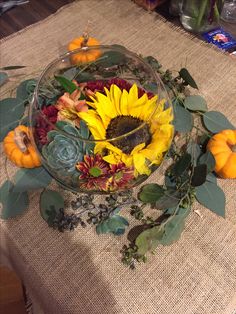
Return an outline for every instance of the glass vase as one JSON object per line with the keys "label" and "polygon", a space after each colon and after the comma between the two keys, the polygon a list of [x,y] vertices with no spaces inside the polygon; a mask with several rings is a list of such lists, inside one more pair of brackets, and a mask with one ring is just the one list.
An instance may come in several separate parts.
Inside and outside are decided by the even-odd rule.
{"label": "glass vase", "polygon": [[236,0],[225,0],[224,3],[223,8],[221,14],[221,19],[225,21],[225,22],[232,23],[236,23]]}
{"label": "glass vase", "polygon": [[52,62],[44,71],[38,81],[30,109],[30,123],[32,130],[32,140],[41,158],[43,165],[56,180],[67,189],[77,192],[96,193],[112,193],[130,189],[147,179],[161,164],[171,144],[173,135],[173,119],[172,106],[161,79],[143,59],[121,46],[116,45],[112,46],[104,46],[84,47],[65,54]]}
{"label": "glass vase", "polygon": [[184,28],[189,31],[194,32],[200,33],[208,31],[215,28],[219,25],[220,15],[222,7],[222,1],[210,0],[184,0],[183,3],[181,18],[181,22]]}
{"label": "glass vase", "polygon": [[169,7],[169,13],[173,16],[179,16],[181,14],[182,10],[183,0],[171,0]]}

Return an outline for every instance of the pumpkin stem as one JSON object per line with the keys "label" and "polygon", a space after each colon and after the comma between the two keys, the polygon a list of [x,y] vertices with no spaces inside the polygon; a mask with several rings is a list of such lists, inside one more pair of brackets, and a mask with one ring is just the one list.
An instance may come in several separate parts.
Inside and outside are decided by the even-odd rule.
{"label": "pumpkin stem", "polygon": [[89,38],[89,30],[91,22],[92,21],[88,21],[87,25],[84,31],[82,36],[83,38],[83,40],[81,44],[81,48],[83,47],[87,47],[88,42]]}
{"label": "pumpkin stem", "polygon": [[232,145],[231,148],[232,152],[236,153],[236,145]]}
{"label": "pumpkin stem", "polygon": [[20,150],[20,151],[24,153],[28,151],[28,150],[27,146],[30,142],[29,138],[26,132],[16,129],[14,131],[14,140],[16,144]]}

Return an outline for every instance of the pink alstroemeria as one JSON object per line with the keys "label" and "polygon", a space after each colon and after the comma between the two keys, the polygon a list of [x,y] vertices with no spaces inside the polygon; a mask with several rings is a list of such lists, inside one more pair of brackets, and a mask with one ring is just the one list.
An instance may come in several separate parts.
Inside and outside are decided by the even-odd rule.
{"label": "pink alstroemeria", "polygon": [[[66,92],[58,99],[56,104],[55,106],[58,110],[58,121],[67,121],[73,123],[74,125],[79,127],[80,118],[78,117],[77,113],[80,112],[87,112],[88,108],[87,104],[85,99],[81,100],[80,100],[82,93],[81,89],[76,89],[75,91],[70,94],[70,93]],[[78,83],[75,84],[78,86]]]}

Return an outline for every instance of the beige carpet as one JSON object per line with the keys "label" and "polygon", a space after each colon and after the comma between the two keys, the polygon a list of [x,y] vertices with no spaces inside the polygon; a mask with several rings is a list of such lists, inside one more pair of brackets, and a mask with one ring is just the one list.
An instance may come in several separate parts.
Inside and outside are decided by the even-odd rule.
{"label": "beige carpet", "polygon": [[[169,247],[158,247],[154,256],[150,255],[147,264],[140,264],[135,271],[128,270],[120,262],[119,250],[125,241],[125,237],[116,237],[107,235],[97,236],[93,228],[79,229],[72,233],[61,234],[47,227],[46,223],[40,217],[38,205],[39,193],[32,193],[30,209],[19,218],[1,222],[2,239],[1,243],[2,253],[18,272],[24,280],[38,304],[45,314],[81,313],[86,314],[235,314],[236,308],[236,181],[220,180],[219,184],[225,190],[227,201],[227,210],[226,219],[218,217],[203,207],[197,206],[204,218],[192,213],[188,219],[185,231],[178,242]],[[178,29],[174,29],[169,23],[164,21],[155,13],[149,14],[128,0],[82,0],[64,8],[54,15],[39,23],[3,40],[1,44],[1,65],[28,65],[27,72],[40,71],[63,50],[65,45],[73,38],[81,34],[89,19],[92,23],[94,36],[106,44],[121,44],[133,51],[145,55],[152,55],[159,59],[165,68],[177,71],[182,65],[187,67],[199,85],[201,94],[207,99],[210,109],[220,110],[236,125],[236,60],[220,51],[209,46]],[[6,179],[2,158],[1,163],[1,183]],[[16,83],[13,79],[6,88],[8,89]],[[3,88],[2,96],[6,97],[5,92]]]}

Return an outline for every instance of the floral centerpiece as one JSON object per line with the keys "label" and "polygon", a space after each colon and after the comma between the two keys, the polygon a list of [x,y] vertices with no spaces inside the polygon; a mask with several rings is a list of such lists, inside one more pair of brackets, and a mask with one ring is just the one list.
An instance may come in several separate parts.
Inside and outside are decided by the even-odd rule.
{"label": "floral centerpiece", "polygon": [[[110,193],[131,188],[145,180],[161,163],[171,144],[174,132],[172,108],[168,99],[168,95],[154,71],[141,59],[122,47],[112,46],[99,46],[99,54],[98,48],[86,47],[86,51],[74,52],[61,57],[50,65],[40,78],[36,87],[30,115],[33,132],[33,139],[38,150],[41,155],[43,164],[56,180],[71,190],[83,192],[101,192]],[[81,52],[83,57],[95,53],[95,60],[91,62],[81,58]]]}
{"label": "floral centerpiece", "polygon": [[[122,249],[122,261],[133,269],[136,262],[146,261],[148,252],[153,251],[160,245],[170,245],[179,239],[184,228],[185,220],[192,210],[192,205],[195,200],[220,216],[225,217],[225,194],[217,184],[217,177],[232,179],[236,178],[236,129],[222,113],[215,111],[208,111],[207,103],[199,94],[191,95],[190,90],[197,90],[198,86],[186,68],[180,69],[175,77],[169,70],[165,71],[157,60],[151,56],[145,57],[134,55],[121,46],[97,46],[89,48],[83,45],[89,42],[89,38],[74,40],[69,47],[74,49],[79,44],[82,48],[65,55],[50,64],[38,79],[28,79],[17,86],[15,98],[5,98],[0,103],[0,112],[2,119],[1,137],[5,153],[11,162],[22,168],[4,182],[0,189],[0,201],[2,205],[1,219],[8,219],[20,214],[29,207],[29,193],[33,190],[40,190],[40,213],[49,226],[61,231],[72,230],[79,226],[96,225],[96,234],[111,233],[118,236],[125,233],[129,225],[128,218],[129,214],[139,222],[129,230],[127,235],[129,242]],[[143,184],[135,195],[131,189],[144,182],[159,166],[165,160],[162,184],[153,183]],[[67,189],[81,193],[72,197],[69,205],[65,201],[64,191],[53,190],[48,187],[53,178]],[[8,72],[24,68],[23,66],[6,66],[0,73],[0,84],[8,83]],[[94,193],[106,194],[100,202],[94,197]],[[30,103],[30,114],[24,115],[25,109]]]}

